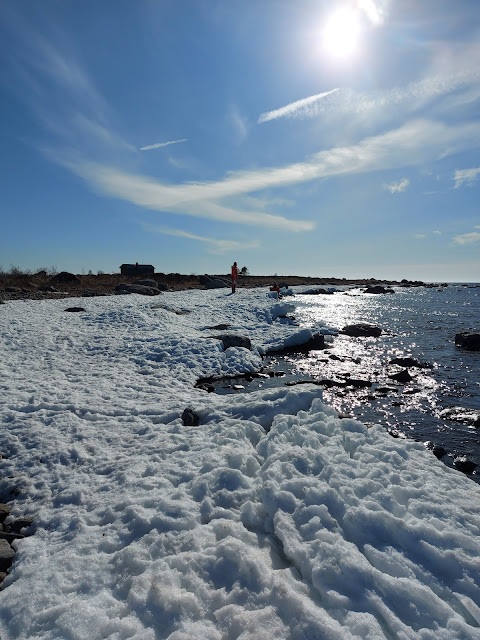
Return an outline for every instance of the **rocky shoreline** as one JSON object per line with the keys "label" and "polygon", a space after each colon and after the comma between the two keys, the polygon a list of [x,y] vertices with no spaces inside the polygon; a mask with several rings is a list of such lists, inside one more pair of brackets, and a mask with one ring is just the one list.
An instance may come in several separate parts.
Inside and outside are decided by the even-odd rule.
{"label": "rocky shoreline", "polygon": [[[0,273],[0,301],[27,299],[54,299],[72,297],[88,297],[134,293],[142,293],[146,295],[158,295],[163,291],[175,291],[191,289],[206,289],[230,286],[230,275],[186,275],[175,273],[155,273],[146,279],[118,274],[74,274],[63,271],[59,273],[50,274],[45,271],[41,271],[34,274],[16,272],[8,273]],[[281,276],[276,275],[266,276],[245,275],[240,277],[238,289],[270,286],[274,281],[287,287],[296,286],[310,287],[312,294],[329,293],[328,287],[363,287],[371,293],[392,293],[391,287],[447,287],[447,283],[435,284],[407,280],[391,281],[373,279],[351,279],[327,277]]]}

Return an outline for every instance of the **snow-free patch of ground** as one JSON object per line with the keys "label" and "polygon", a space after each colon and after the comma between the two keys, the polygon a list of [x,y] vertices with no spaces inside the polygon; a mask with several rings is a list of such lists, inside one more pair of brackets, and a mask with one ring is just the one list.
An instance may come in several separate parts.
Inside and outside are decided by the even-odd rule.
{"label": "snow-free patch of ground", "polygon": [[[244,290],[234,296],[217,290],[167,293],[154,299],[135,295],[83,299],[9,302],[1,307],[0,368],[0,439],[2,496],[15,488],[12,514],[34,515],[34,534],[16,543],[16,559],[0,593],[0,635],[2,639],[140,640],[404,639],[480,639],[480,487],[458,472],[448,469],[420,444],[393,439],[379,427],[369,428],[352,419],[339,420],[333,410],[323,404],[321,390],[313,385],[273,389],[231,396],[211,395],[193,387],[197,378],[259,370],[263,351],[297,341],[301,330],[280,317],[292,313],[293,298],[284,304],[272,300],[265,290]],[[222,323],[231,325],[227,332],[250,337],[253,348],[224,347],[210,327]],[[185,427],[180,416],[187,406],[200,415],[200,425]],[[85,306],[85,313],[65,313],[65,307]]]}

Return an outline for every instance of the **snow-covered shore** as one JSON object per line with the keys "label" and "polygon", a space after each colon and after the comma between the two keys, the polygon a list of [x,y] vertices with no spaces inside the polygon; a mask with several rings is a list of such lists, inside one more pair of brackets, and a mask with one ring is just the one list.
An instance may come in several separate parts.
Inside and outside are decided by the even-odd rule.
{"label": "snow-covered shore", "polygon": [[[0,594],[0,637],[38,639],[233,640],[284,639],[480,639],[480,487],[456,471],[448,469],[420,444],[395,440],[379,427],[368,428],[352,419],[339,420],[333,410],[323,404],[321,390],[313,385],[274,389],[233,396],[218,396],[193,388],[197,378],[259,370],[262,352],[296,339],[300,329],[280,319],[290,309],[268,297],[264,288],[228,295],[218,290],[167,293],[154,299],[139,296],[12,302],[0,307],[1,468],[0,495],[16,487],[13,513],[35,516],[35,534],[17,543],[15,562]],[[229,333],[249,336],[253,350],[233,346],[225,351],[211,326],[229,324]],[[190,406],[201,416],[199,426],[185,427],[180,416]],[[65,313],[65,307],[83,305],[86,313]]]}

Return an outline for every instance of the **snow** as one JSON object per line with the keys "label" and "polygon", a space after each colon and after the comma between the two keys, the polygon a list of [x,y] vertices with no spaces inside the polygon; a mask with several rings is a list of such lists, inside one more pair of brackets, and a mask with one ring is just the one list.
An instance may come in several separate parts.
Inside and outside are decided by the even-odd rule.
{"label": "snow", "polygon": [[[235,395],[214,395],[193,387],[197,378],[259,370],[265,351],[308,339],[312,332],[285,321],[294,304],[272,300],[267,289],[241,290],[234,296],[212,291],[169,292],[155,299],[137,295],[81,299],[11,302],[1,307],[0,416],[1,496],[13,488],[12,516],[34,515],[34,534],[16,543],[15,561],[0,593],[0,635],[1,639],[134,640],[393,639],[480,639],[480,487],[457,471],[447,468],[420,444],[395,440],[377,425],[369,428],[352,419],[339,419],[333,409],[323,404],[321,390],[317,386],[282,387]],[[252,351],[236,346],[225,350],[216,333],[244,334],[252,340]],[[200,425],[185,427],[180,417],[187,406],[200,415]],[[65,307],[84,306],[84,313],[65,313]],[[227,332],[211,329],[221,322],[231,325]]]}

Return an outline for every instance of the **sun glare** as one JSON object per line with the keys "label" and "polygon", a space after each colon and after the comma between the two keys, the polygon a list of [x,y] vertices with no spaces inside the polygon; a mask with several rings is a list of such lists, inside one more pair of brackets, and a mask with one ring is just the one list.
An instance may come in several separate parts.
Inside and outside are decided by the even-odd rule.
{"label": "sun glare", "polygon": [[323,44],[329,55],[339,58],[346,58],[351,56],[357,51],[361,29],[360,21],[357,12],[348,8],[342,8],[333,13],[328,20],[323,30]]}

